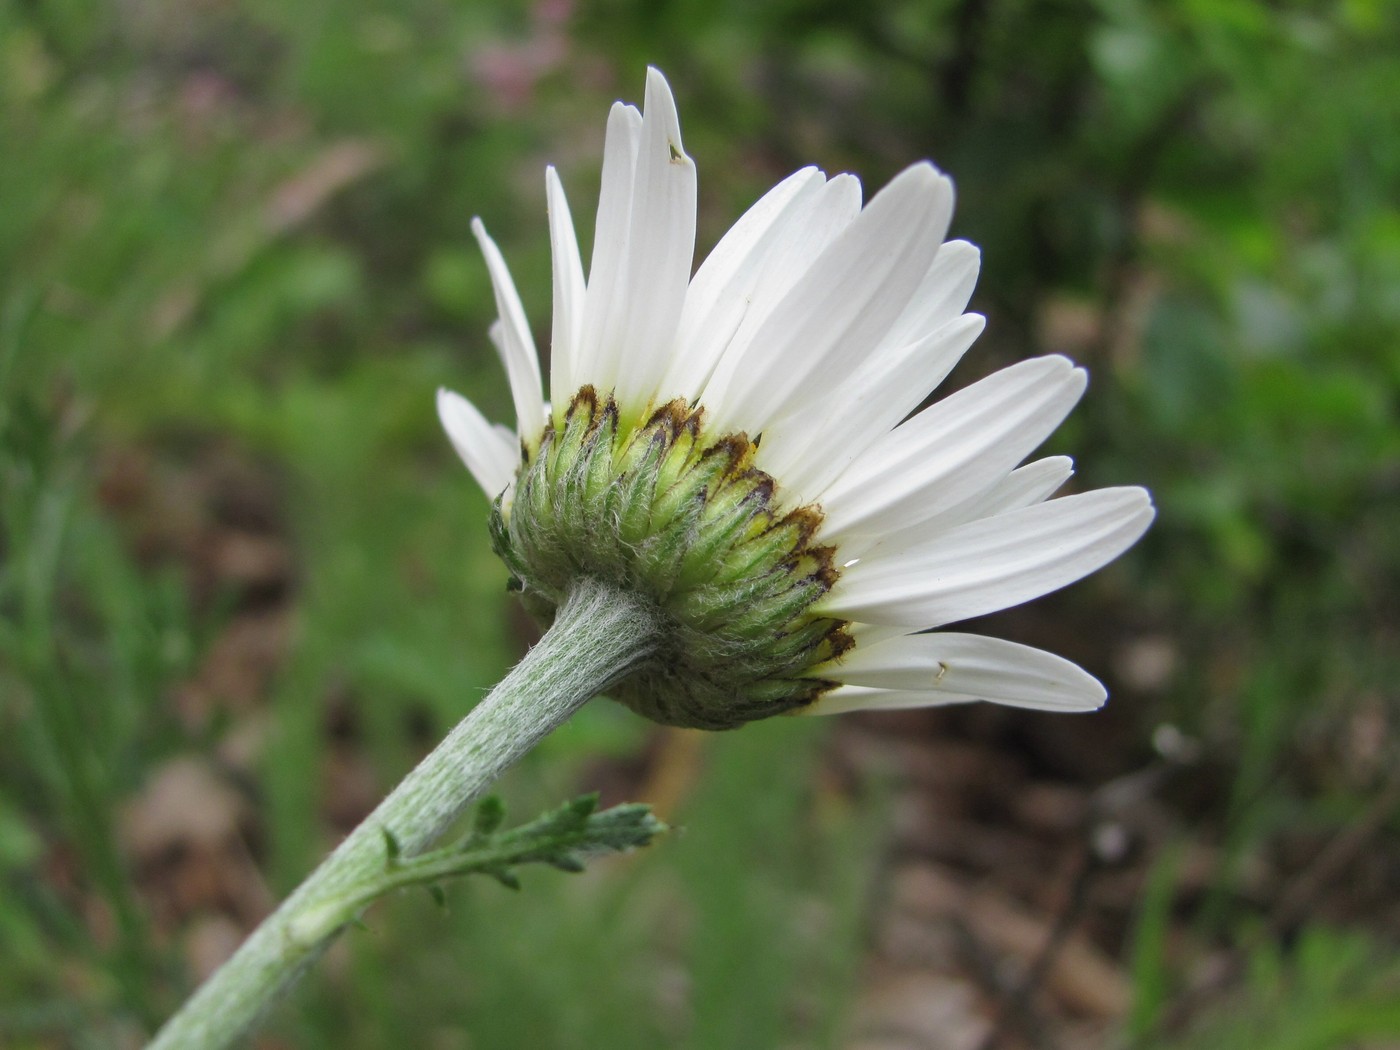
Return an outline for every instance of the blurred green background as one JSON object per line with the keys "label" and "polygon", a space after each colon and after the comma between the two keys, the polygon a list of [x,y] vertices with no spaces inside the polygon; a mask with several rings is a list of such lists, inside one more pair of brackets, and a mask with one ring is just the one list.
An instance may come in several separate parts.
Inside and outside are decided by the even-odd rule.
{"label": "blurred green background", "polygon": [[[247,0],[0,0],[0,1047],[136,1046],[204,971],[499,677],[530,639],[486,543],[486,504],[437,429],[432,391],[448,384],[506,420],[510,401],[485,335],[494,307],[468,224],[479,213],[502,244],[541,337],[551,302],[542,167],[560,167],[588,254],[606,104],[640,97],[646,63],[668,73],[701,179],[701,252],[772,182],[804,163],[859,173],[870,193],[911,160],[930,156],[958,183],[957,234],[983,246],[984,272],[974,303],[990,324],[951,387],[1035,352],[1065,351],[1091,369],[1091,391],[1052,447],[1077,455],[1080,486],[1144,482],[1161,510],[1155,529],[1124,561],[1064,594],[981,627],[1069,654],[1111,685],[1108,711],[1079,719],[978,711],[765,724],[711,738],[659,733],[611,704],[592,704],[502,786],[517,818],[586,788],[651,802],[686,831],[579,877],[529,871],[521,896],[493,884],[453,886],[446,912],[421,893],[381,905],[271,1020],[263,1047],[1285,1047],[1400,1046],[1400,785],[1395,746],[1400,580],[1400,14],[1389,0],[782,0],[778,2]],[[1008,982],[972,977],[974,1034],[882,1034],[869,1011],[908,976],[888,942],[908,857],[909,741],[962,741],[972,784],[1005,758],[1040,798],[1069,798],[1088,815],[1036,825],[1051,863],[1039,873],[1016,846],[941,866],[1018,901],[1056,957],[1069,931],[1092,946],[1126,991],[1087,1021],[1038,984],[1033,950]],[[987,789],[956,824],[916,820],[935,852],[1010,825],[1011,801]],[[1059,874],[1081,855],[1095,878]]]}

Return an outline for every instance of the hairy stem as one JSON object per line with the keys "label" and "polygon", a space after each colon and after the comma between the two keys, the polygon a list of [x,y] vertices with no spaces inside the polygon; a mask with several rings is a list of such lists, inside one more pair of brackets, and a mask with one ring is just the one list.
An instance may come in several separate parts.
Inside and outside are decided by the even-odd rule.
{"label": "hairy stem", "polygon": [[341,912],[339,905],[384,870],[386,831],[397,842],[405,858],[424,852],[502,772],[588,700],[647,659],[655,648],[657,627],[652,612],[630,595],[592,579],[582,577],[559,608],[554,624],[535,647],[337,848],[158,1032],[148,1050],[215,1050],[235,1044],[292,985],[344,927],[344,922],[328,927],[314,917]]}

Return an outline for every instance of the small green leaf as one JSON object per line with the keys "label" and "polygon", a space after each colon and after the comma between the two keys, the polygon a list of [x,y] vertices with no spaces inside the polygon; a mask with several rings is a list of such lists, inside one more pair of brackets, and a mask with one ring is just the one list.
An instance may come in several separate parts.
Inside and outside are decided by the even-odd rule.
{"label": "small green leaf", "polygon": [[[405,856],[400,842],[388,828],[379,828],[385,844],[386,861],[384,869],[366,880],[368,884],[346,894],[359,907],[391,890],[422,885],[441,907],[447,900],[440,884],[444,879],[468,874],[486,874],[514,891],[522,887],[514,869],[523,864],[544,864],[568,873],[582,872],[589,858],[645,846],[668,828],[645,805],[632,803],[597,812],[598,796],[592,793],[567,802],[523,825],[501,831],[506,809],[499,798],[492,796],[480,801],[473,815],[473,829],[458,841],[446,847]],[[338,922],[343,922],[343,912],[336,912]]]}
{"label": "small green leaf", "polygon": [[381,833],[384,841],[387,865],[391,868],[398,863],[402,853],[401,845],[394,834],[386,827],[380,827]]}
{"label": "small green leaf", "polygon": [[599,801],[599,795],[596,791],[579,797],[570,802],[567,807],[568,811],[583,821],[594,813]]}
{"label": "small green leaf", "polygon": [[571,873],[580,873],[586,869],[583,860],[575,853],[569,851],[547,859],[547,863],[559,870]]}
{"label": "small green leaf", "polygon": [[520,881],[516,875],[508,869],[504,868],[490,870],[488,873],[503,885],[509,889],[517,891],[521,889],[521,885]]}
{"label": "small green leaf", "polygon": [[489,836],[499,829],[505,819],[505,806],[499,796],[491,795],[481,800],[476,807],[473,824],[473,828],[476,833],[483,836]]}

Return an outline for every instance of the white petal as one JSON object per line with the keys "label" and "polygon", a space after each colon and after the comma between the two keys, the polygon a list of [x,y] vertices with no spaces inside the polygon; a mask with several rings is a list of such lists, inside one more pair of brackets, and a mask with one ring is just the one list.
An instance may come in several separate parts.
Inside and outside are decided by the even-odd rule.
{"label": "white petal", "polygon": [[919,164],[902,172],[837,236],[755,332],[752,341],[757,350],[729,375],[717,399],[707,386],[706,396],[723,429],[737,429],[756,434],[810,396],[809,391],[835,391],[843,377],[882,339],[907,304],[934,257],[951,216],[952,184],[927,164]]}
{"label": "white petal", "polygon": [[751,356],[759,359],[771,348],[754,342],[766,321],[803,279],[823,252],[861,214],[861,182],[853,175],[838,175],[812,193],[805,193],[775,227],[757,275],[757,281],[745,304],[745,313],[704,390],[704,400],[713,413],[724,397],[724,392],[735,379],[735,371],[741,374]]}
{"label": "white petal", "polygon": [[[1040,503],[1050,498],[1074,473],[1072,459],[1067,456],[1054,456],[1035,461],[1012,471],[987,491],[905,529],[889,530],[881,535],[880,544],[891,551],[916,546],[927,538],[947,531],[959,525]],[[853,544],[849,553],[857,555],[859,544]]]}
{"label": "white petal", "polygon": [[600,194],[585,302],[583,327],[576,364],[579,383],[592,383],[606,393],[616,384],[618,364],[618,334],[627,310],[626,258],[633,202],[633,186],[643,118],[635,108],[618,102],[610,110],[605,140]]}
{"label": "white petal", "polygon": [[800,715],[823,716],[877,710],[895,710],[957,705],[974,702],[982,698],[953,694],[937,694],[887,690],[851,685],[841,685],[821,695],[810,704],[793,712]]}
{"label": "white petal", "polygon": [[977,520],[1040,503],[1051,497],[1073,474],[1073,460],[1067,456],[1054,456],[1034,461],[1016,469],[983,494],[925,523],[924,528],[950,528],[954,525]]}
{"label": "white petal", "polygon": [[956,240],[945,243],[939,250],[906,308],[895,322],[886,338],[888,342],[897,345],[908,344],[941,327],[964,310],[974,289],[980,268],[980,250],[966,241]]}
{"label": "white petal", "polygon": [[493,499],[508,487],[513,480],[520,454],[517,436],[508,429],[491,425],[469,401],[454,392],[439,388],[437,395],[437,410],[442,424],[458,454],[489,499]]}
{"label": "white petal", "polygon": [[[501,424],[491,424],[491,429],[499,438],[500,442],[514,450],[513,457],[518,457],[519,440],[515,431]],[[514,473],[515,466],[514,461],[511,466]]]}
{"label": "white petal", "polygon": [[751,357],[760,358],[769,348],[754,342],[770,315],[805,277],[833,240],[854,221],[861,211],[862,192],[859,180],[850,174],[840,174],[810,192],[803,194],[775,225],[757,269],[757,281],[743,303],[743,315],[737,329],[729,335],[713,374],[704,384],[702,399],[714,423],[720,419],[726,390],[733,383],[744,384],[744,370]]}
{"label": "white petal", "polygon": [[868,647],[859,645],[837,663],[818,669],[814,674],[847,684],[823,696],[809,709],[809,713],[826,714],[851,710],[926,706],[982,700],[1020,707],[1052,711],[1088,711],[1100,708],[1107,696],[1103,686],[1092,676],[1068,660],[1045,651],[999,639],[966,634],[938,632],[897,637]]}
{"label": "white petal", "polygon": [[938,402],[874,442],[821,496],[824,540],[854,551],[847,541],[855,535],[867,541],[923,522],[989,490],[1058,426],[1083,393],[1088,378],[1066,358],[1054,356],[1024,361],[998,372]]}
{"label": "white petal", "polygon": [[742,354],[769,315],[786,297],[792,288],[805,279],[817,259],[821,257],[829,246],[861,214],[863,193],[859,180],[851,174],[841,173],[802,197],[802,208],[784,214],[763,273],[753,291],[753,305],[736,340],[736,353]]}
{"label": "white petal", "polygon": [[793,413],[772,423],[765,433],[757,463],[780,480],[800,503],[824,501],[827,488],[845,472],[853,471],[852,463],[922,402],[928,390],[938,385],[980,334],[986,321],[978,314],[965,314],[911,345],[887,353],[859,368],[843,381],[838,394],[799,405]]}
{"label": "white petal", "polygon": [[754,290],[768,268],[766,264],[786,224],[826,183],[821,171],[808,166],[779,183],[750,208],[721,239],[690,282],[676,336],[672,362],[662,384],[663,396],[696,397],[748,312]]}
{"label": "white petal", "polygon": [[833,589],[820,605],[821,612],[842,618],[876,623],[934,627],[1013,606],[1072,583],[1122,554],[1146,529],[1155,515],[1147,492],[1137,488],[1115,488],[1061,498],[959,526],[920,545],[894,552],[878,546],[845,570]]}
{"label": "white petal", "polygon": [[472,219],[472,229],[485,257],[492,281],[501,327],[492,337],[501,355],[508,378],[516,411],[520,440],[532,446],[540,439],[543,414],[543,398],[538,358],[522,305],[506,264],[498,248],[479,219]]}
{"label": "white petal", "polygon": [[981,254],[969,243],[955,240],[940,246],[910,301],[882,339],[844,380],[836,396],[826,382],[807,385],[805,400],[792,400],[783,419],[773,421],[766,436],[770,466],[766,467],[806,500],[814,500],[862,451],[912,411],[940,384],[986,323],[978,314],[960,315],[974,288]]}
{"label": "white petal", "polygon": [[918,406],[932,389],[939,385],[981,331],[986,321],[977,314],[960,315],[975,285],[980,259],[977,249],[964,241],[942,244],[905,310],[868,356],[842,380],[839,393],[834,395],[828,384],[808,384],[806,401],[793,400],[782,420],[774,420],[765,435],[764,469],[782,478],[785,485],[807,503],[821,498],[826,487],[862,452]]}
{"label": "white petal", "polygon": [[667,367],[693,264],[696,212],[696,170],[693,161],[684,153],[675,103],[664,77],[654,67],[648,70],[644,113],[634,177],[625,271],[624,311],[619,326],[619,362],[615,393],[621,405],[640,411],[656,397]]}
{"label": "white petal", "polygon": [[568,203],[556,170],[550,165],[545,171],[553,271],[553,324],[551,342],[551,396],[562,412],[568,406],[568,399],[583,383],[578,377],[577,361],[586,290],[580,254]]}

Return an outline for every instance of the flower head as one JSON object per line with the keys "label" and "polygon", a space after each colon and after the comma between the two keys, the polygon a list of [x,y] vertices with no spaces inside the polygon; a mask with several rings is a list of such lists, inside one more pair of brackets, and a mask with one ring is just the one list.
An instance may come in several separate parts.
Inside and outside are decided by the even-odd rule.
{"label": "flower head", "polygon": [[500,317],[491,334],[510,379],[518,427],[492,426],[465,398],[441,390],[437,407],[449,437],[494,505],[492,537],[532,612],[545,622],[579,576],[602,578],[649,602],[666,627],[657,657],[614,689],[617,699],[662,722],[720,729],[790,709],[817,713],[985,700],[1056,711],[1096,709],[1106,696],[1098,681],[1063,658],[1007,641],[932,629],[1012,606],[1072,583],[1118,556],[1146,530],[1154,514],[1145,490],[1121,487],[1050,499],[1072,472],[1066,456],[1023,462],[1068,413],[1085,389],[1085,373],[1059,355],[1023,361],[916,412],[980,333],[984,318],[964,311],[976,280],[980,253],[966,241],[944,241],[952,210],[953,185],[928,162],[907,168],[864,206],[857,179],[803,168],[774,187],[735,224],[692,277],[697,184],[669,87],[655,69],[648,72],[644,113],[618,102],[609,113],[593,251],[586,281],[563,186],[552,167],[545,172],[555,280],[548,405],[532,336],[505,261],[478,220],[473,227],[490,269]]}

